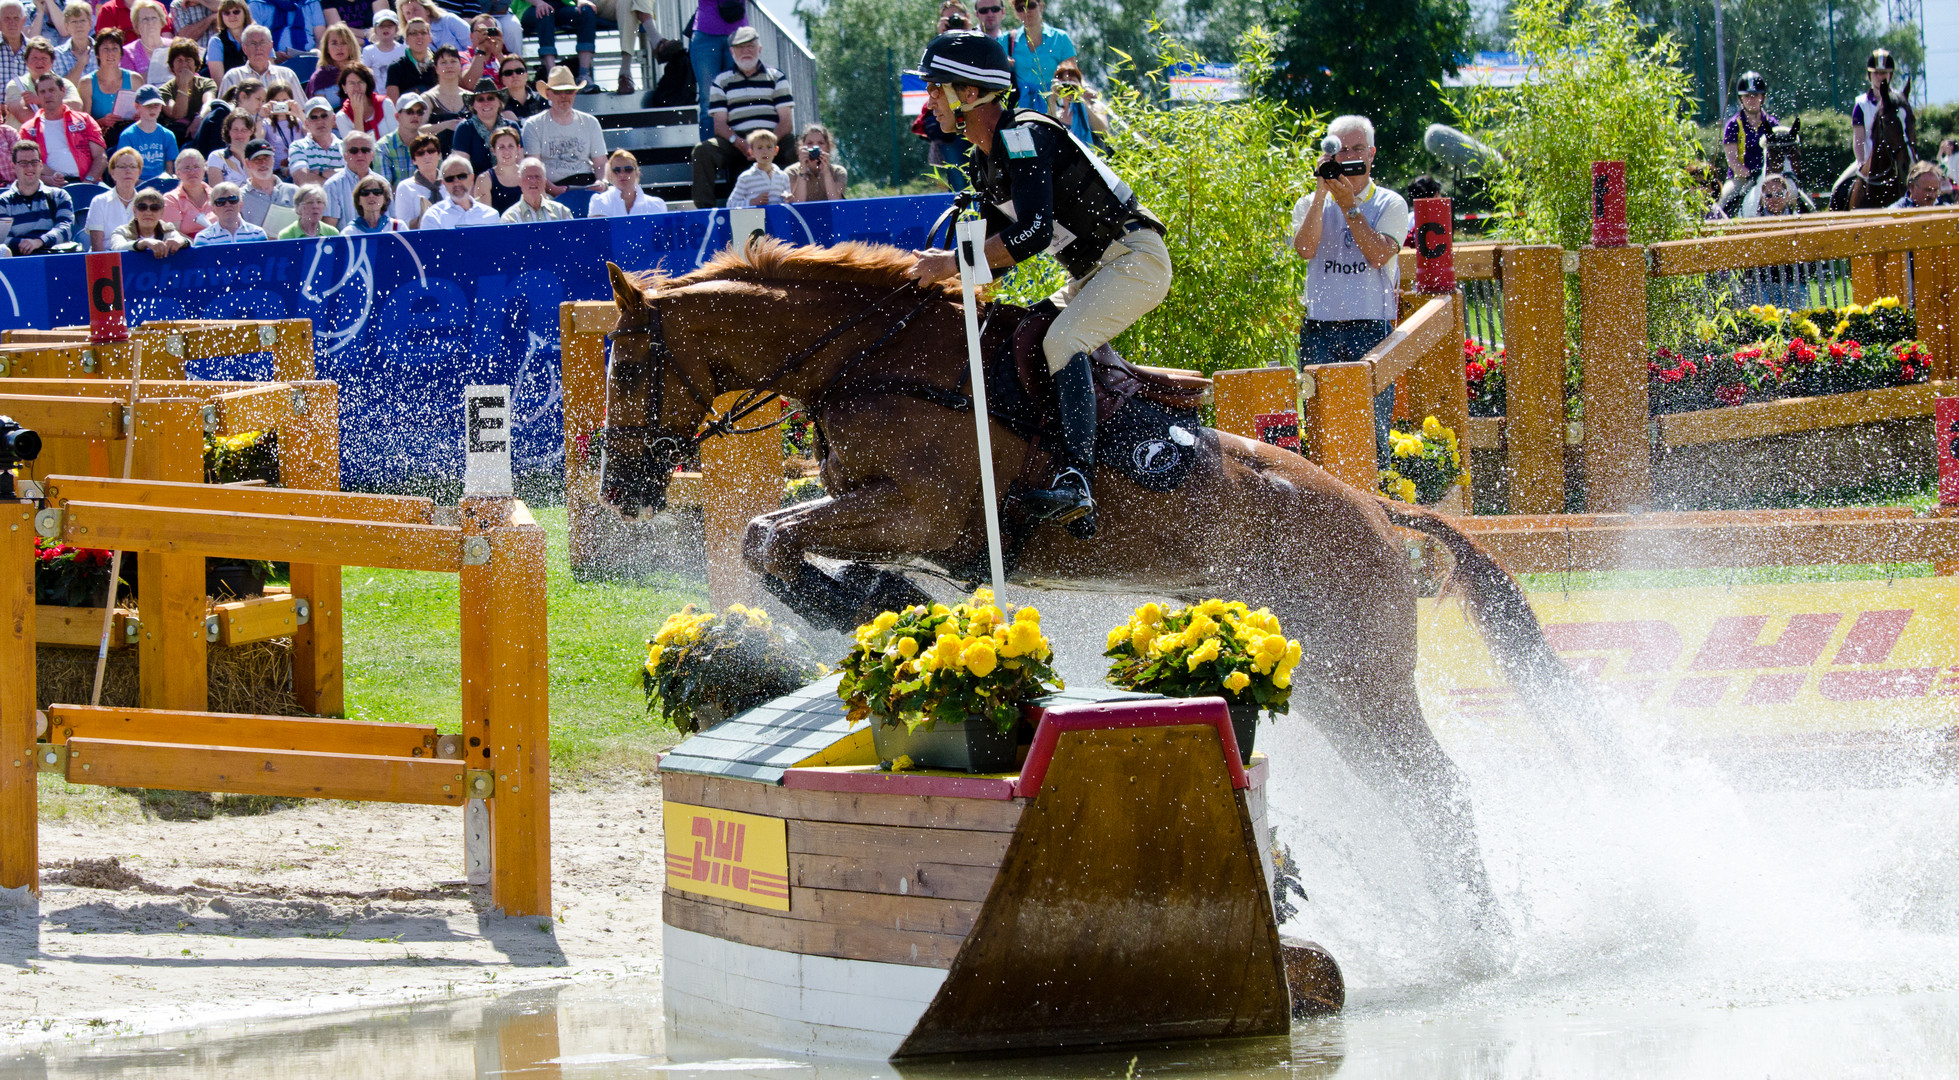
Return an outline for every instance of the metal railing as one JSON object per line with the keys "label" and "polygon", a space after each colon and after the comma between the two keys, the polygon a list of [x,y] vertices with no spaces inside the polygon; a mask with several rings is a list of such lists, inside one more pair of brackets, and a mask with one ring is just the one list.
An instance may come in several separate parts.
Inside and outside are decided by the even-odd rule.
{"label": "metal railing", "polygon": [[[790,79],[794,99],[794,125],[799,130],[809,123],[820,122],[816,58],[766,8],[752,0],[747,5],[750,24],[758,31],[763,62],[781,71]],[[677,35],[698,8],[694,0],[656,0],[656,18],[662,33],[668,36]]]}

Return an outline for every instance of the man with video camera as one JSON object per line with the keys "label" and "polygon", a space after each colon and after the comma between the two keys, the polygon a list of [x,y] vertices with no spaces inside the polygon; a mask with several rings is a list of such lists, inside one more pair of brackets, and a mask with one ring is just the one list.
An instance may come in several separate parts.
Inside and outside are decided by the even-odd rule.
{"label": "man with video camera", "polygon": [[[1303,297],[1307,312],[1300,329],[1299,362],[1303,365],[1357,361],[1392,332],[1398,315],[1398,254],[1410,223],[1409,205],[1397,193],[1373,182],[1370,169],[1376,153],[1373,124],[1364,116],[1352,115],[1337,117],[1328,128],[1313,194],[1298,200],[1292,215],[1293,250],[1310,261]],[[1384,456],[1395,391],[1390,385],[1375,401],[1377,445]]]}

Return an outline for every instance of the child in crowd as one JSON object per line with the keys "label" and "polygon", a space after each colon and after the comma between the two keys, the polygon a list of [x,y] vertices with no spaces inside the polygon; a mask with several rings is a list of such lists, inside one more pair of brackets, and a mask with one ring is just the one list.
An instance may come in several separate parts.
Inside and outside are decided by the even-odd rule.
{"label": "child in crowd", "polygon": [[122,131],[117,147],[136,149],[143,156],[143,167],[139,182],[146,182],[162,174],[177,157],[179,146],[175,134],[159,125],[164,103],[160,92],[155,86],[145,86],[137,91],[135,98],[136,122]]}
{"label": "child in crowd", "polygon": [[371,41],[361,52],[362,62],[384,82],[388,68],[406,54],[406,44],[400,40],[400,26],[399,17],[392,9],[375,13],[373,26],[370,32]]}
{"label": "child in crowd", "polygon": [[784,171],[775,167],[774,160],[778,151],[779,142],[773,130],[761,129],[747,134],[747,141],[755,163],[737,177],[727,203],[730,208],[786,203],[789,186],[789,180]]}

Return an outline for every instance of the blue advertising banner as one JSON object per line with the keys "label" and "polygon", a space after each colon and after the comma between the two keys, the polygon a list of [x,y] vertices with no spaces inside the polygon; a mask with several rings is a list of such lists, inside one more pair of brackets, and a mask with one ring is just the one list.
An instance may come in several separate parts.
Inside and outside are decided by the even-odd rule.
{"label": "blue advertising banner", "polygon": [[[129,253],[123,261],[128,318],[133,325],[155,319],[308,318],[313,322],[318,376],[340,383],[343,484],[368,488],[414,477],[459,477],[462,464],[461,388],[472,383],[512,386],[517,470],[554,469],[563,457],[558,306],[564,301],[611,299],[606,266],[685,273],[730,243],[729,212],[715,210],[620,218],[290,241],[187,250],[165,260]],[[916,196],[767,207],[769,235],[804,245],[859,240],[922,248],[930,225],[950,206],[950,196]],[[0,261],[0,328],[40,328],[87,323],[82,255]],[[192,365],[195,377],[270,379],[269,354]]]}

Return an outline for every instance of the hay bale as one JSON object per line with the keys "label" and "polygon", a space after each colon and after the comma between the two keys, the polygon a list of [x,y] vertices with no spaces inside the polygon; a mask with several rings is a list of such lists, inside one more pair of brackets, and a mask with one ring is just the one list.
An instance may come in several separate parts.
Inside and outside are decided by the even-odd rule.
{"label": "hay bale", "polygon": [[[292,686],[290,639],[282,638],[231,647],[212,645],[207,649],[208,710],[218,712],[269,715],[307,715],[297,705]],[[46,708],[53,703],[88,703],[93,684],[96,653],[94,649],[43,644],[36,647],[36,708]],[[100,703],[108,707],[133,708],[140,705],[140,649],[123,648],[110,651]]]}

